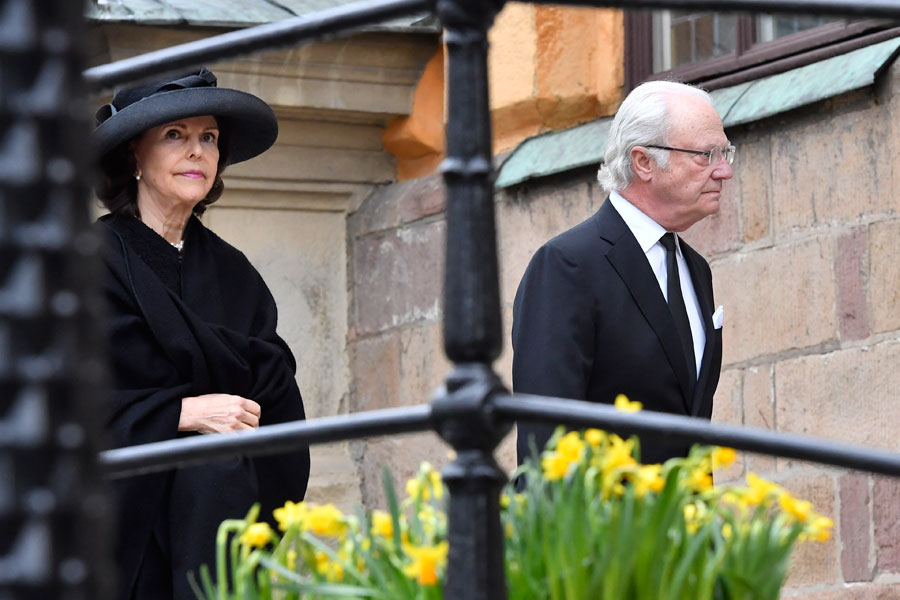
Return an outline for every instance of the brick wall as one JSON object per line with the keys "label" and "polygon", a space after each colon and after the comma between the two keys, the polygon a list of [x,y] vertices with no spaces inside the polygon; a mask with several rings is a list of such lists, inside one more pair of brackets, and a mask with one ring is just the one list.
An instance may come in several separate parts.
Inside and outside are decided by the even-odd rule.
{"label": "brick wall", "polygon": [[[714,420],[818,436],[899,451],[896,389],[900,389],[900,173],[900,89],[895,66],[872,88],[727,132],[738,148],[735,177],[727,186],[720,214],[695,226],[684,238],[711,260],[717,304],[725,305],[723,372],[716,398]],[[378,189],[349,220],[350,291],[351,411],[423,403],[441,382],[449,367],[441,352],[440,323],[442,260],[444,239],[443,198],[438,178],[428,178]],[[900,481],[787,460],[747,455],[726,475],[741,479],[748,470],[779,482],[836,521],[835,537],[829,543],[799,547],[785,597],[803,599],[900,599]],[[495,367],[508,385],[510,369],[509,333],[512,298],[528,260],[541,243],[592,214],[605,199],[590,171],[578,171],[499,193],[497,207],[506,347]],[[355,442],[366,501],[380,503],[380,462],[387,462],[400,482],[423,460],[446,463],[446,447],[432,435]],[[512,435],[499,452],[504,466],[513,465]]]}

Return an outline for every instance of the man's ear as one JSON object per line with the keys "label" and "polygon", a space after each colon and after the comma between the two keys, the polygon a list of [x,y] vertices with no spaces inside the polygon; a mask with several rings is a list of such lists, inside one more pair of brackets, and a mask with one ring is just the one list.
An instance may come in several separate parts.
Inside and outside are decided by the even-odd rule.
{"label": "man's ear", "polygon": [[636,177],[640,180],[645,182],[649,181],[652,177],[653,172],[656,166],[655,162],[646,149],[642,146],[636,146],[631,149],[630,156],[632,163],[632,167]]}

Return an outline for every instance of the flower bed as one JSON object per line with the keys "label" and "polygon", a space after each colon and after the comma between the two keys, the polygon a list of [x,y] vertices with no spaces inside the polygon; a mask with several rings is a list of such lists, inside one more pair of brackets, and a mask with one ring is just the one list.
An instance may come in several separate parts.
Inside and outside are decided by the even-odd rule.
{"label": "flower bed", "polygon": [[[637,460],[639,442],[595,429],[567,433],[559,429],[539,459],[522,466],[515,475],[525,477],[521,494],[508,485],[501,498],[508,594],[511,600],[572,600],[590,598],[614,600],[776,600],[787,573],[791,550],[798,541],[827,541],[833,524],[831,520],[814,512],[809,502],[795,498],[786,490],[749,472],[746,486],[713,486],[713,471],[736,460],[732,449],[695,446],[687,458],[672,459],[661,465],[641,465]],[[256,508],[245,519],[224,521],[218,533],[215,577],[204,567],[194,585],[201,600],[375,598],[387,600],[441,600],[448,549],[444,486],[437,471],[424,462],[415,478],[407,482],[405,498],[399,502],[388,473],[384,473],[388,508],[345,515],[331,505],[318,506],[290,502],[275,511],[279,532],[258,521]],[[627,411],[640,408],[621,397],[616,404]]]}

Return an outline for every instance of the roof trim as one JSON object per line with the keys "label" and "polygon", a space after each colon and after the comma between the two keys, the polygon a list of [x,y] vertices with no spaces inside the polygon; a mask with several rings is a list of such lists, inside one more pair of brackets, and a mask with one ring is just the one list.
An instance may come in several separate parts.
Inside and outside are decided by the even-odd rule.
{"label": "roof trim", "polygon": [[[186,26],[240,28],[249,27],[317,13],[323,10],[352,3],[359,0],[234,0],[222,0],[188,3],[165,0],[91,0],[87,5],[85,16],[89,21],[100,24],[106,23],[167,26],[182,25]],[[375,31],[409,33],[439,33],[441,29],[438,20],[429,14],[423,13],[363,27],[356,31]]]}
{"label": "roof trim", "polygon": [[[889,66],[900,51],[900,38],[893,38],[873,45],[778,74],[714,91],[710,94],[726,128],[753,122],[871,85],[882,71]],[[496,188],[505,188],[530,180],[602,162],[612,117],[605,117],[562,131],[546,133],[525,140],[510,155],[500,168],[495,184]]]}

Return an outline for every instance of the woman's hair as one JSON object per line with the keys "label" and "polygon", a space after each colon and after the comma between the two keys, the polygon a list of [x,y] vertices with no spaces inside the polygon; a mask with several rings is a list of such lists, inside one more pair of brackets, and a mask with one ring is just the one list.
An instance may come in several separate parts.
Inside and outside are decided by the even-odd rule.
{"label": "woman's hair", "polygon": [[[698,96],[711,103],[709,95],[701,89],[681,83],[666,81],[655,81],[642,84],[636,88],[627,96],[614,117],[609,133],[603,164],[598,173],[598,180],[607,192],[622,190],[629,185],[634,175],[631,158],[631,151],[635,146],[658,145],[668,145],[667,137],[670,128],[668,101],[674,96],[686,94]],[[668,168],[668,151],[649,148],[646,150],[662,170]]]}
{"label": "woman's hair", "polygon": [[[135,138],[119,145],[104,156],[100,161],[95,188],[95,194],[107,210],[114,214],[139,217],[137,199],[136,161],[132,149]],[[219,151],[216,175],[212,186],[206,197],[195,205],[192,212],[198,216],[203,214],[208,206],[218,200],[224,191],[224,183],[221,176],[228,162],[229,157],[230,139],[227,127],[217,118],[219,125],[219,135],[217,143]]]}

